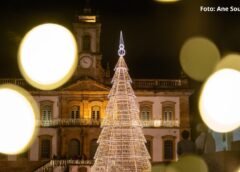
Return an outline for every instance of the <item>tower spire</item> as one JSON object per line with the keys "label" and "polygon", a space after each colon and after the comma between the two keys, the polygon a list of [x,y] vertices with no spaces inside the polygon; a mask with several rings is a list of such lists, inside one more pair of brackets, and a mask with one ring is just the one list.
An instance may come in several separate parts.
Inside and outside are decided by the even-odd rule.
{"label": "tower spire", "polygon": [[120,57],[126,56],[125,55],[126,53],[124,43],[122,31],[120,31],[119,47],[118,54]]}

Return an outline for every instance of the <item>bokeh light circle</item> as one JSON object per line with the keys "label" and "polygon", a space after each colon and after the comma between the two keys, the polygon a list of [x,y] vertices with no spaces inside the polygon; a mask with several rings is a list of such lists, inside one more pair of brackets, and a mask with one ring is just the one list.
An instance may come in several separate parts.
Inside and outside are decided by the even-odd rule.
{"label": "bokeh light circle", "polygon": [[233,130],[239,127],[240,123],[240,110],[239,106],[240,94],[240,72],[232,69],[223,69],[216,72],[210,76],[204,85],[199,99],[199,108],[200,114],[203,120],[208,127],[215,131],[220,132],[228,132]]}
{"label": "bokeh light circle", "polygon": [[181,167],[179,165],[179,161],[172,163],[166,167],[165,172],[181,172]]}
{"label": "bokeh light circle", "polygon": [[220,60],[220,54],[218,49],[214,43],[209,40],[205,38],[199,37],[195,37],[187,40],[182,47],[181,51],[180,52],[180,61],[182,68],[187,75],[193,79],[199,81],[204,81],[214,70],[215,66]]}
{"label": "bokeh light circle", "polygon": [[177,163],[180,170],[178,171],[185,172],[208,172],[208,167],[206,163],[201,157],[193,155],[185,155],[187,156],[183,156],[179,159],[178,163]]}
{"label": "bokeh light circle", "polygon": [[34,28],[27,33],[23,39],[20,46],[18,56],[18,62],[20,70],[24,78],[33,86],[40,89],[45,90],[55,89],[63,84],[71,77],[77,66],[77,45],[76,41],[74,37],[70,31],[64,27],[56,24],[43,24]]}
{"label": "bokeh light circle", "polygon": [[168,172],[208,172],[208,167],[205,161],[200,157],[192,154],[190,154],[186,155],[180,156],[179,160],[168,165],[163,171]]}
{"label": "bokeh light circle", "polygon": [[216,65],[215,70],[215,71],[227,68],[236,70],[240,71],[240,55],[238,54],[229,54],[227,55],[221,59],[221,61]]}
{"label": "bokeh light circle", "polygon": [[162,164],[156,164],[158,165],[153,165],[152,168],[152,172],[166,171],[166,165]]}
{"label": "bokeh light circle", "polygon": [[240,172],[240,166],[238,169],[233,172]]}
{"label": "bokeh light circle", "polygon": [[31,95],[26,91],[20,87],[12,84],[4,84],[0,86],[0,102],[1,106],[0,111],[0,135],[1,139],[0,146],[0,152],[7,154],[14,154],[24,152],[34,139],[37,132],[36,121],[39,115],[39,112],[37,104]]}

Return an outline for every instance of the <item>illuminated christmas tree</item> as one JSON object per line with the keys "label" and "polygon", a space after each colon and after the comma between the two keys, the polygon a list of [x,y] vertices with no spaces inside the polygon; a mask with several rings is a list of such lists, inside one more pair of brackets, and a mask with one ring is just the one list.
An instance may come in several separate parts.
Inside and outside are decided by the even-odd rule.
{"label": "illuminated christmas tree", "polygon": [[149,161],[150,157],[145,145],[146,141],[142,131],[142,124],[139,118],[139,110],[135,95],[133,90],[131,86],[131,79],[128,73],[128,69],[124,59],[125,53],[122,31],[120,34],[120,43],[118,53],[119,59],[115,68],[115,73],[112,80],[113,85],[108,96],[109,100],[106,111],[105,117],[101,126],[102,130],[98,140],[99,145],[94,158],[95,162],[92,168],[93,171],[98,172],[151,172],[151,165]]}

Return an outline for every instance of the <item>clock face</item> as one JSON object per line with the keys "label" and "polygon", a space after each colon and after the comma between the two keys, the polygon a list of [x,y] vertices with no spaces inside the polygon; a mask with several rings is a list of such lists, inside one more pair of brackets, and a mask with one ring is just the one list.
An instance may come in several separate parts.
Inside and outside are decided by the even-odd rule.
{"label": "clock face", "polygon": [[91,57],[85,56],[80,59],[80,64],[82,68],[88,68],[92,65],[92,61]]}

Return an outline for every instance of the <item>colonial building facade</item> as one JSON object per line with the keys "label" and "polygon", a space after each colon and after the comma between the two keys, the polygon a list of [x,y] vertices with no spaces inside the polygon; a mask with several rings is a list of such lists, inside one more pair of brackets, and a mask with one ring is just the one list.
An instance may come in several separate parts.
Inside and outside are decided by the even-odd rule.
{"label": "colonial building facade", "polygon": [[[89,14],[87,9],[84,15],[78,16],[77,22],[73,24],[73,32],[78,43],[79,55],[79,61],[77,69],[71,80],[61,88],[50,91],[43,91],[32,88],[22,79],[1,79],[0,83],[13,83],[21,86],[27,89],[37,101],[40,109],[40,118],[38,119],[39,131],[38,135],[33,143],[25,153],[18,155],[1,156],[1,160],[10,164],[15,162],[16,171],[43,171],[48,169],[51,171],[90,171],[90,167],[96,150],[98,145],[97,140],[101,130],[100,125],[103,118],[108,100],[107,96],[111,87],[109,69],[103,69],[101,62],[102,56],[100,50],[100,46],[101,24],[98,20],[98,16]],[[189,96],[193,93],[188,87],[188,80],[183,78],[172,80],[164,79],[133,79],[132,85],[136,94],[139,105],[140,112],[139,116],[144,126],[143,131],[147,141],[146,145],[151,157],[151,163],[167,161],[173,161],[177,159],[176,148],[177,143],[180,139],[180,134],[182,130],[190,130]],[[23,167],[24,163],[30,165]]]}

